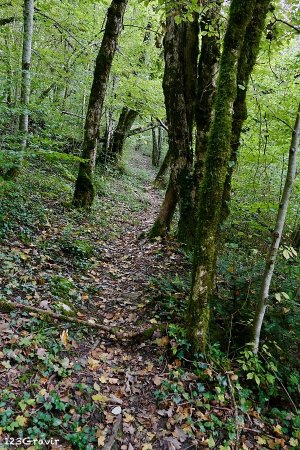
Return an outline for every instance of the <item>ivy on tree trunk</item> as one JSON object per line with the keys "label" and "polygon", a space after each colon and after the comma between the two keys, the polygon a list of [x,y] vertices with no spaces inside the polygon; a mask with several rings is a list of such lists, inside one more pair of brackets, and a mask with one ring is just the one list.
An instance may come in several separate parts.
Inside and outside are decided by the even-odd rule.
{"label": "ivy on tree trunk", "polygon": [[229,18],[224,40],[224,44],[221,59],[215,102],[215,109],[209,137],[204,172],[204,176],[199,195],[199,201],[198,220],[193,265],[193,273],[191,294],[189,299],[187,325],[190,341],[195,351],[205,350],[207,339],[210,312],[209,301],[213,288],[216,262],[219,228],[221,216],[224,186],[231,154],[231,145],[233,106],[237,93],[237,73],[238,63],[244,40],[247,39],[246,30],[253,14],[255,3],[251,0],[232,0],[230,7]]}
{"label": "ivy on tree trunk", "polygon": [[234,103],[234,108],[232,128],[231,149],[231,155],[227,173],[223,199],[223,204],[222,221],[228,217],[231,192],[231,182],[235,167],[237,162],[243,123],[247,118],[247,114],[246,95],[251,74],[255,65],[259,49],[259,45],[264,28],[266,18],[270,5],[270,0],[256,0],[255,7],[252,19],[247,28],[246,33],[247,38],[245,38],[238,64],[237,83],[237,96]]}
{"label": "ivy on tree trunk", "polygon": [[73,204],[77,207],[82,207],[87,208],[91,207],[95,196],[95,189],[93,179],[100,123],[102,115],[103,104],[107,88],[111,68],[114,56],[116,51],[118,39],[122,29],[123,23],[123,19],[128,0],[113,0],[108,10],[104,35],[96,61],[95,69],[85,124],[84,138],[82,156],[86,161],[80,163],[80,165],[74,193]]}
{"label": "ivy on tree trunk", "polygon": [[198,33],[197,22],[176,24],[173,10],[167,18],[167,30],[164,41],[165,68],[163,84],[168,127],[169,147],[171,162],[171,170],[169,184],[158,216],[149,234],[152,237],[165,235],[169,231],[171,222],[178,201],[180,198],[180,215],[179,236],[185,241],[190,230],[188,221],[190,205],[190,183],[193,159],[192,146],[192,132],[196,77],[196,71],[198,44]]}

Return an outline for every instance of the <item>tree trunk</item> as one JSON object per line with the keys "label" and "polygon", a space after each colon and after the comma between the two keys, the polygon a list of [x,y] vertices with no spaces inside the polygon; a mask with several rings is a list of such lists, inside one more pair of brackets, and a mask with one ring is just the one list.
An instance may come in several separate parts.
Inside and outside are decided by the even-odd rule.
{"label": "tree trunk", "polygon": [[[159,166],[160,158],[160,151],[159,146],[158,137],[156,133],[156,129],[154,128],[152,128],[152,145],[153,143],[152,150],[152,165],[153,167],[157,167]],[[160,128],[159,129],[160,131]]]}
{"label": "tree trunk", "polygon": [[110,162],[115,163],[121,158],[125,142],[129,132],[134,122],[138,115],[137,111],[130,109],[126,107],[123,107],[117,126],[113,134],[107,158]]}
{"label": "tree trunk", "polygon": [[158,187],[160,186],[165,175],[170,165],[171,161],[171,152],[169,147],[168,150],[162,163],[158,173],[155,179],[154,184],[157,188]]}
{"label": "tree trunk", "polygon": [[264,271],[261,288],[258,301],[253,326],[253,349],[254,355],[258,353],[262,325],[267,306],[270,286],[274,270],[276,258],[281,240],[290,198],[296,175],[297,161],[297,154],[299,150],[300,132],[300,103],[299,105],[296,120],[292,135],[292,139],[289,154],[288,168],[285,183],[277,215],[276,223],[273,235],[273,239],[270,248]]}
{"label": "tree trunk", "polygon": [[[165,69],[163,83],[163,87],[167,117],[169,141],[169,146],[172,163],[169,183],[166,194],[157,219],[154,224],[150,232],[151,237],[164,235],[169,231],[171,222],[176,206],[178,199],[181,198],[180,206],[181,222],[180,233],[181,237],[187,238],[186,226],[184,221],[188,222],[189,213],[188,212],[190,199],[188,194],[189,188],[189,182],[192,166],[192,150],[191,133],[192,127],[189,121],[192,120],[193,113],[192,76],[193,66],[189,65],[190,70],[187,75],[185,64],[191,53],[191,44],[184,39],[193,34],[190,29],[195,24],[183,23],[177,25],[174,19],[174,11],[167,18],[167,30],[164,41]],[[197,50],[193,56],[197,61]]]}
{"label": "tree trunk", "polygon": [[20,116],[19,129],[22,135],[22,152],[26,149],[27,144],[27,140],[29,119],[29,105],[30,99],[31,77],[30,69],[31,61],[32,47],[33,27],[34,5],[34,0],[24,0],[23,12],[24,16],[23,46],[22,57],[22,71],[21,94],[21,101],[22,113]]}
{"label": "tree trunk", "polygon": [[93,177],[97,148],[97,143],[104,99],[106,92],[111,68],[117,45],[118,39],[122,29],[123,19],[128,0],[113,0],[108,10],[104,35],[96,61],[94,76],[89,102],[85,124],[85,128],[82,157],[88,161],[80,163],[79,171],[74,194],[73,204],[77,207],[83,207],[87,208],[91,207],[95,196],[95,189],[93,181]]}
{"label": "tree trunk", "polygon": [[244,42],[238,65],[237,84],[237,96],[234,105],[234,109],[232,129],[231,148],[231,154],[225,186],[223,200],[223,204],[222,221],[226,220],[230,212],[229,208],[231,193],[231,182],[238,157],[238,152],[243,124],[247,117],[247,112],[246,97],[249,80],[257,58],[261,36],[265,26],[266,16],[269,10],[270,0],[257,0],[252,19],[248,26],[246,33],[247,38]]}
{"label": "tree trunk", "polygon": [[225,34],[216,94],[214,115],[209,136],[204,172],[204,176],[199,195],[199,204],[196,243],[194,254],[192,284],[188,308],[188,320],[187,325],[190,341],[195,351],[204,351],[206,347],[210,312],[209,305],[209,300],[212,293],[215,273],[219,227],[221,219],[221,212],[224,187],[231,150],[231,142],[233,107],[237,92],[237,67],[244,39],[247,39],[246,29],[252,17],[255,3],[250,0],[232,0],[230,5],[228,25]]}
{"label": "tree trunk", "polygon": [[[198,68],[198,81],[195,112],[195,119],[197,130],[196,141],[194,175],[194,188],[195,207],[194,209],[195,217],[197,217],[198,200],[199,187],[204,175],[204,170],[205,158],[207,153],[208,135],[211,124],[213,111],[213,104],[215,95],[217,78],[220,55],[220,47],[219,38],[217,34],[210,35],[205,33],[201,40],[201,50]],[[214,26],[214,31],[217,33],[219,29],[219,24],[218,20],[221,4],[223,2],[217,2],[214,8],[211,8],[201,22],[201,28],[205,31],[206,27]]]}
{"label": "tree trunk", "polygon": [[293,247],[298,250],[300,249],[300,228],[298,224],[298,227],[293,233],[292,237]]}
{"label": "tree trunk", "polygon": [[193,22],[185,22],[181,24],[182,29],[182,61],[185,107],[186,119],[188,130],[188,141],[184,147],[183,160],[183,165],[180,169],[178,176],[179,202],[179,217],[177,237],[182,242],[191,247],[193,246],[195,237],[195,223],[193,213],[194,208],[193,187],[193,131],[195,111],[195,104],[197,80],[197,68],[199,49],[199,16],[195,13]]}
{"label": "tree trunk", "polygon": [[173,179],[174,178],[170,177],[164,200],[159,212],[158,216],[152,228],[149,233],[149,237],[152,238],[159,236],[165,236],[170,229],[171,223],[174,213],[176,209],[178,199],[177,195],[177,191],[173,183]]}

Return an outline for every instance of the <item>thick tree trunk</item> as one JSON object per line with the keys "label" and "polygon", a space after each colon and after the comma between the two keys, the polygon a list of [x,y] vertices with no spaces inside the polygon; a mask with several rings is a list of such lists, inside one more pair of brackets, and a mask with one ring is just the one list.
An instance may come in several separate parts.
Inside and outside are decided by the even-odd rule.
{"label": "thick tree trunk", "polygon": [[197,49],[191,43],[191,36],[195,37],[191,30],[196,24],[184,23],[177,25],[174,19],[174,11],[167,18],[167,30],[164,41],[165,67],[163,86],[167,116],[170,156],[171,154],[171,173],[168,188],[159,215],[150,232],[151,237],[165,235],[169,230],[178,199],[180,198],[180,212],[181,220],[180,235],[185,241],[188,237],[187,228],[189,233],[188,221],[190,205],[189,184],[193,160],[192,151],[192,126],[188,121],[192,121],[194,96],[192,95],[193,75],[194,66],[190,64],[188,73],[187,60],[192,58],[192,47],[195,51],[193,56],[197,62]]}
{"label": "thick tree trunk", "polygon": [[123,19],[128,0],[113,0],[108,10],[104,35],[96,61],[94,76],[85,124],[85,128],[82,157],[88,161],[80,163],[78,177],[76,183],[73,202],[76,207],[83,207],[88,208],[92,205],[95,195],[95,189],[93,181],[93,177],[97,148],[97,144],[104,100],[106,92],[111,68],[117,45],[118,39],[122,29]]}
{"label": "thick tree trunk", "polygon": [[195,13],[193,22],[185,22],[181,24],[182,29],[182,61],[185,105],[186,117],[188,132],[188,143],[186,143],[185,154],[183,154],[185,161],[178,175],[179,201],[179,214],[178,231],[177,235],[179,240],[191,247],[193,246],[195,237],[195,223],[193,213],[194,208],[193,187],[193,131],[195,111],[195,104],[197,80],[197,69],[199,49],[199,17]]}
{"label": "thick tree trunk", "polygon": [[229,208],[231,193],[231,181],[237,161],[243,124],[247,117],[247,112],[246,97],[249,80],[256,61],[259,50],[259,45],[262,33],[264,29],[266,17],[269,10],[270,0],[256,0],[253,17],[247,28],[246,35],[238,65],[237,84],[237,96],[234,105],[234,109],[232,129],[231,150],[231,156],[224,190],[222,220],[226,220],[230,212]]}
{"label": "thick tree trunk", "polygon": [[192,346],[195,351],[204,351],[206,346],[210,312],[209,301],[213,289],[216,261],[216,253],[221,215],[224,186],[231,153],[231,141],[233,106],[237,91],[237,67],[244,39],[247,39],[246,29],[252,17],[255,4],[252,0],[231,0],[228,24],[224,39],[224,45],[221,60],[215,102],[215,109],[208,142],[203,181],[200,188],[197,231],[193,265],[192,287],[188,307],[188,318],[187,327]]}
{"label": "thick tree trunk", "polygon": [[126,107],[123,107],[118,123],[112,137],[111,143],[108,154],[108,160],[113,163],[117,162],[121,158],[123,151],[124,145],[129,132],[134,122],[138,115],[137,111],[130,109]]}
{"label": "thick tree trunk", "polygon": [[266,262],[259,298],[257,305],[253,326],[253,352],[257,355],[259,347],[261,331],[262,325],[266,310],[270,286],[275,266],[275,263],[277,254],[281,240],[291,193],[296,175],[297,161],[297,154],[299,150],[300,132],[300,103],[299,105],[296,120],[292,135],[292,139],[289,154],[288,168],[284,187],[278,211],[272,242]]}

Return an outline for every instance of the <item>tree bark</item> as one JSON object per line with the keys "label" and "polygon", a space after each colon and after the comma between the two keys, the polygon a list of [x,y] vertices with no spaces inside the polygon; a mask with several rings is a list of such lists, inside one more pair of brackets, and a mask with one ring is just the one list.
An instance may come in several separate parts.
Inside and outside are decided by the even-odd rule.
{"label": "tree bark", "polygon": [[153,167],[157,167],[159,166],[160,158],[161,157],[158,139],[158,135],[156,133],[156,129],[154,128],[152,128],[152,165]]}
{"label": "tree bark", "polygon": [[275,266],[276,258],[281,240],[290,198],[296,175],[297,161],[297,154],[299,150],[300,132],[300,103],[299,105],[295,125],[293,130],[291,144],[289,154],[288,168],[284,187],[277,215],[276,223],[273,235],[272,243],[270,247],[269,254],[266,261],[261,288],[255,314],[253,326],[253,350],[254,354],[258,354],[262,325],[266,310],[270,286]]}
{"label": "tree bark", "polygon": [[244,39],[247,39],[246,29],[252,17],[255,3],[251,0],[232,0],[229,11],[229,17],[225,35],[217,86],[214,115],[209,136],[204,172],[204,176],[199,195],[199,201],[198,220],[193,264],[192,287],[188,307],[187,327],[192,348],[196,351],[204,351],[206,347],[210,312],[209,301],[212,292],[215,273],[217,252],[216,251],[219,238],[219,224],[220,226],[224,185],[231,153],[231,142],[233,107],[237,92],[237,67]]}
{"label": "tree bark", "polygon": [[[199,187],[204,175],[204,165],[207,152],[208,136],[212,119],[214,98],[215,96],[220,54],[220,49],[219,36],[216,34],[205,34],[201,40],[201,49],[198,67],[198,81],[195,111],[195,119],[197,131],[196,136],[195,161],[194,172],[194,188],[195,208],[194,207],[195,218],[197,215]],[[215,3],[215,7],[211,8],[201,22],[201,27],[204,31],[207,26],[213,27],[217,34],[219,27],[219,23],[218,19],[222,1]]]}
{"label": "tree bark", "polygon": [[167,151],[167,152],[155,179],[154,184],[157,187],[159,187],[169,167],[171,163],[171,152],[169,147]]}
{"label": "tree bark", "polygon": [[299,250],[300,248],[300,229],[299,224],[297,230],[296,228],[292,235],[292,242],[295,249]]}
{"label": "tree bark", "polygon": [[125,142],[129,132],[134,122],[138,115],[137,111],[130,109],[124,106],[120,115],[118,123],[112,137],[110,146],[106,160],[107,159],[110,163],[115,163],[121,158]]}
{"label": "tree bark", "polygon": [[93,177],[97,148],[97,144],[104,100],[107,88],[111,68],[117,45],[118,39],[122,29],[124,15],[128,0],[113,0],[108,10],[104,35],[96,61],[96,63],[86,119],[84,137],[82,157],[88,161],[80,163],[79,171],[76,183],[73,201],[74,206],[88,208],[92,206],[95,195],[95,189],[93,181]]}
{"label": "tree bark", "polygon": [[256,0],[255,7],[252,19],[247,28],[246,35],[248,39],[245,39],[239,60],[237,78],[237,96],[234,103],[234,108],[232,128],[231,149],[231,154],[225,186],[223,200],[223,204],[222,221],[226,220],[230,212],[229,208],[231,193],[231,182],[235,167],[237,162],[243,123],[247,118],[247,112],[246,97],[249,80],[255,64],[259,50],[259,45],[262,33],[264,29],[266,17],[269,10],[270,0]]}
{"label": "tree bark", "polygon": [[199,49],[199,15],[195,13],[193,22],[185,22],[181,24],[182,29],[182,40],[181,44],[182,48],[182,63],[184,92],[185,112],[188,131],[188,139],[182,153],[183,161],[179,165],[178,181],[179,199],[179,216],[177,236],[180,241],[186,244],[191,248],[194,244],[195,232],[195,225],[193,213],[194,208],[193,187],[193,131],[195,112],[195,104],[197,81],[197,69]]}
{"label": "tree bark", "polygon": [[32,47],[33,27],[34,5],[34,0],[24,0],[24,5],[23,9],[24,19],[23,44],[22,59],[22,71],[21,94],[21,106],[23,110],[20,116],[19,129],[22,134],[22,152],[26,149],[27,144],[27,140],[29,120],[29,105],[30,99],[31,77],[30,67],[31,63]]}
{"label": "tree bark", "polygon": [[176,24],[174,17],[174,10],[167,18],[167,30],[164,41],[165,71],[163,81],[163,87],[167,117],[170,153],[171,157],[171,170],[169,184],[158,217],[149,233],[151,237],[162,236],[169,232],[171,221],[178,201],[180,198],[180,214],[181,218],[180,235],[185,241],[188,237],[187,224],[189,215],[188,211],[190,207],[189,184],[193,161],[192,146],[192,123],[194,97],[192,93],[194,82],[194,65],[190,64],[187,68],[187,60],[193,57],[197,62],[197,49],[192,41],[191,36],[195,37],[192,28],[195,24],[186,23]]}

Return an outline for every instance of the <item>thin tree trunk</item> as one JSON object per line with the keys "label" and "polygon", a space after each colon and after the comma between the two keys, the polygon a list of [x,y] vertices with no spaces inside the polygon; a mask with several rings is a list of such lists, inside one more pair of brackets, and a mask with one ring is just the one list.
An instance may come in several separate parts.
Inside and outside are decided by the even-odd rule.
{"label": "thin tree trunk", "polygon": [[159,187],[170,165],[171,161],[171,152],[169,147],[167,151],[167,152],[156,177],[154,183],[155,186]]}
{"label": "thin tree trunk", "polygon": [[108,153],[107,158],[111,163],[115,163],[121,158],[126,139],[134,122],[138,115],[137,111],[130,109],[126,107],[123,107],[118,123],[114,132],[111,140],[111,144]]}
{"label": "thin tree trunk", "polygon": [[228,24],[224,39],[224,45],[221,60],[215,102],[215,109],[209,137],[203,182],[200,189],[197,231],[194,255],[192,285],[188,308],[187,327],[191,344],[195,351],[204,351],[206,347],[210,312],[209,301],[213,288],[216,264],[218,238],[224,187],[231,151],[231,141],[233,106],[237,92],[237,67],[244,39],[247,39],[246,29],[252,17],[255,3],[251,0],[231,0]]}
{"label": "thin tree trunk", "polygon": [[154,167],[158,167],[159,165],[160,157],[159,150],[158,137],[156,133],[156,129],[154,128],[152,128],[152,166]]}
{"label": "thin tree trunk", "polygon": [[34,5],[34,0],[24,0],[24,5],[23,9],[24,19],[23,44],[22,59],[22,71],[21,94],[21,106],[23,110],[20,116],[19,129],[22,134],[22,152],[26,149],[27,144],[27,140],[29,120],[29,106],[30,98],[31,78],[30,67],[31,63],[32,47],[33,27]]}
{"label": "thin tree trunk", "polygon": [[138,134],[142,134],[143,133],[159,126],[159,123],[157,122],[152,122],[147,125],[142,127],[135,128],[129,131],[127,135],[128,137],[131,136]]}
{"label": "thin tree trunk", "polygon": [[276,260],[276,258],[281,240],[290,198],[296,175],[297,161],[297,154],[299,150],[300,132],[300,103],[299,105],[295,125],[293,130],[291,144],[289,154],[288,168],[284,187],[277,215],[276,223],[273,235],[272,243],[270,247],[268,258],[267,258],[264,272],[262,280],[262,284],[257,305],[253,326],[253,350],[254,354],[258,353],[260,341],[261,329],[267,306],[268,297]]}
{"label": "thin tree trunk", "polygon": [[299,250],[300,248],[300,228],[298,224],[298,228],[293,232],[292,239],[293,245],[295,248],[295,249]]}
{"label": "thin tree trunk", "polygon": [[158,216],[152,228],[149,233],[149,237],[152,238],[159,236],[165,236],[170,229],[172,219],[176,209],[178,199],[177,195],[177,191],[173,183],[172,177],[170,177],[164,200],[159,212]]}
{"label": "thin tree trunk", "polygon": [[232,129],[231,150],[231,156],[224,190],[222,220],[226,220],[230,212],[229,208],[231,193],[231,181],[237,161],[243,124],[247,117],[247,112],[246,97],[249,80],[256,61],[259,50],[259,45],[262,33],[264,29],[266,17],[269,10],[270,0],[257,0],[255,6],[253,17],[248,26],[246,33],[247,39],[245,39],[238,64],[237,85],[237,96],[234,105],[234,109]]}
{"label": "thin tree trunk", "polygon": [[128,0],[113,0],[108,10],[104,35],[96,61],[94,76],[85,124],[85,128],[82,157],[88,161],[80,163],[78,177],[76,183],[73,202],[76,207],[83,207],[87,208],[91,207],[95,196],[95,189],[93,181],[93,177],[97,148],[97,144],[104,100],[107,88],[111,68],[117,45],[118,39],[122,29],[123,19]]}

